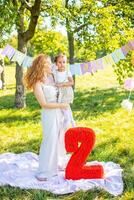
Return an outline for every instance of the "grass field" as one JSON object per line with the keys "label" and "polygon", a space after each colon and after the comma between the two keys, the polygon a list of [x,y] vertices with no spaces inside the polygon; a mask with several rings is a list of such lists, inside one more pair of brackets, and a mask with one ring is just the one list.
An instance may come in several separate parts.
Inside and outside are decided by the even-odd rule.
{"label": "grass field", "polygon": [[[116,80],[116,76],[113,72],[111,68],[105,68],[107,69],[97,72],[94,76],[88,75],[76,77],[75,99],[72,108],[76,122],[78,126],[84,126],[92,128],[96,133],[96,145],[91,155],[88,159],[88,161],[94,160],[103,161],[112,161],[120,164],[123,169],[124,192],[121,196],[115,197],[111,195],[103,190],[90,190],[86,192],[80,191],[69,195],[57,196],[45,191],[35,190],[24,190],[7,186],[0,187],[0,200],[43,200],[48,199],[55,200],[53,199],[78,200],[101,200],[105,199],[110,200],[110,199],[121,200],[130,200],[134,199],[134,125],[134,110],[130,113],[122,109],[120,104],[122,100],[128,97],[128,92],[123,90],[118,84]],[[0,153],[9,152],[19,153],[29,151],[38,153],[41,140],[40,109],[32,93],[27,93],[27,108],[18,110],[14,108],[15,76],[15,67],[6,67],[6,90],[0,90]],[[132,95],[131,100],[134,101],[133,93]]]}

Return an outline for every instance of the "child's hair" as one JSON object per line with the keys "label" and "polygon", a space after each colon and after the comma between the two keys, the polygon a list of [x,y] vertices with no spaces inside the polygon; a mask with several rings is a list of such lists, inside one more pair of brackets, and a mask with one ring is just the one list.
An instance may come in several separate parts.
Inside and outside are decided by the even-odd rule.
{"label": "child's hair", "polygon": [[48,57],[49,59],[50,57],[44,54],[41,54],[37,56],[34,60],[31,66],[32,67],[29,67],[26,74],[24,78],[24,84],[26,85],[27,89],[32,89],[36,83],[36,82],[41,81],[43,81],[44,73],[44,69],[48,66],[47,61]]}
{"label": "child's hair", "polygon": [[54,60],[55,64],[57,62],[58,58],[63,57],[61,58],[66,57],[67,60],[67,56],[63,53],[61,53],[57,55]]}

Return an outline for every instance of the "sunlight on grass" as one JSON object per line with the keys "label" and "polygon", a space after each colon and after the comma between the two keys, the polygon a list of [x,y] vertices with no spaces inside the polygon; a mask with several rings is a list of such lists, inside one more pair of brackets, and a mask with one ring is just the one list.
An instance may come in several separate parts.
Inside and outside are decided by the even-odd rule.
{"label": "sunlight on grass", "polygon": [[[134,110],[130,113],[122,109],[120,104],[122,100],[128,97],[128,93],[123,90],[117,83],[115,74],[113,72],[112,68],[106,68],[105,70],[99,71],[95,74],[93,76],[88,74],[83,76],[77,76],[76,80],[75,99],[72,108],[76,122],[78,126],[84,126],[92,128],[96,134],[96,143],[94,149],[88,159],[89,160],[108,161],[112,161],[120,164],[123,169],[124,193],[119,197],[115,197],[102,190],[95,189],[95,190],[85,192],[81,191],[73,194],[62,196],[57,196],[45,191],[33,190],[23,190],[6,186],[0,188],[0,193],[1,199],[34,199],[38,200],[43,199],[61,199],[72,200],[85,199],[89,200],[91,199],[100,200],[104,199],[111,200],[109,199],[128,200],[133,199],[134,195],[134,147],[133,143],[134,133]],[[6,67],[6,90],[0,92],[0,153],[9,152],[13,152],[17,153],[30,151],[38,153],[42,135],[40,120],[40,108],[32,93],[27,93],[27,108],[18,110],[14,108],[15,78],[15,68],[13,67]],[[132,100],[134,99],[132,93]]]}

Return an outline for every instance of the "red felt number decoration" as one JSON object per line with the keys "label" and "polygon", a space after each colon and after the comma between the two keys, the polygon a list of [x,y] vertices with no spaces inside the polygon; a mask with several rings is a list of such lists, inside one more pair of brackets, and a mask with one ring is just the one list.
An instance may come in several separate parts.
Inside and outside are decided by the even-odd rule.
{"label": "red felt number decoration", "polygon": [[67,165],[65,172],[65,178],[68,179],[76,180],[81,179],[96,179],[103,178],[104,172],[103,168],[101,165],[97,165],[85,166],[85,163],[88,156],[91,152],[95,143],[95,134],[93,130],[89,128],[80,127],[76,127],[74,128],[70,128],[65,134],[65,143],[66,151],[69,152],[73,152],[73,154],[70,159]]}

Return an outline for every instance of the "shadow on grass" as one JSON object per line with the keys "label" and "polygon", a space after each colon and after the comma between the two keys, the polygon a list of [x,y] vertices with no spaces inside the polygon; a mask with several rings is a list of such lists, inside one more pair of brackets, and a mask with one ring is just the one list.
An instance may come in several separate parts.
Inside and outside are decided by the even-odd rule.
{"label": "shadow on grass", "polygon": [[[16,109],[14,104],[15,98],[15,96],[13,95],[4,95],[6,96],[1,96],[0,99],[0,109],[8,109],[12,108]],[[29,92],[26,96],[26,100],[27,108],[25,109],[33,110],[38,109],[40,108],[38,103],[35,98],[32,92],[30,94]]]}
{"label": "shadow on grass", "polygon": [[[76,115],[75,117],[80,120],[85,118],[86,119],[88,115],[92,116],[96,116],[106,112],[113,112],[122,106],[120,104],[122,100],[128,98],[128,94],[126,92],[122,91],[118,91],[118,89],[114,88],[100,90],[97,88],[92,88],[92,90],[86,91],[88,90],[78,91],[75,94],[74,104],[73,102],[72,109],[74,111],[76,111]],[[0,109],[7,109],[14,108],[14,95],[8,95],[0,97]],[[26,109],[30,111],[37,110],[41,109],[40,108],[40,107],[33,94],[34,93],[28,93],[26,99],[27,107]],[[81,114],[78,114],[78,117],[77,115],[77,111],[81,111]]]}
{"label": "shadow on grass", "polygon": [[21,113],[23,114],[23,110],[19,112],[17,112],[17,115],[14,111],[14,115],[12,112],[11,116],[9,112],[8,111],[8,115],[4,116],[5,115],[0,115],[0,123],[4,123],[3,122],[7,124],[7,126],[10,126],[11,123],[15,123],[13,124],[18,125],[20,124],[23,125],[29,122],[37,123],[41,120],[40,113],[38,110],[36,113],[30,113],[30,114],[25,116],[23,115],[21,115]]}
{"label": "shadow on grass", "polygon": [[[82,119],[86,119],[89,115],[92,116],[97,116],[102,114],[106,112],[108,112],[112,113],[117,109],[121,107],[121,104],[122,100],[128,98],[128,94],[125,92],[120,90],[120,92],[117,88],[113,88],[105,89],[101,90],[97,88],[92,88],[92,90],[86,91],[88,90],[83,91],[79,91],[75,94],[75,98],[74,103],[72,106],[73,111],[76,111],[75,117],[80,120]],[[78,112],[78,117],[77,115],[77,111],[81,111],[81,115],[80,116]]]}
{"label": "shadow on grass", "polygon": [[[30,139],[26,142],[22,141],[23,142],[14,142],[10,144],[6,147],[5,146],[5,151],[7,152],[20,153],[29,152],[33,152],[37,154],[39,153],[39,149],[41,142],[41,140],[37,139]],[[3,153],[3,150],[2,151]]]}

